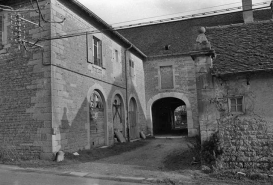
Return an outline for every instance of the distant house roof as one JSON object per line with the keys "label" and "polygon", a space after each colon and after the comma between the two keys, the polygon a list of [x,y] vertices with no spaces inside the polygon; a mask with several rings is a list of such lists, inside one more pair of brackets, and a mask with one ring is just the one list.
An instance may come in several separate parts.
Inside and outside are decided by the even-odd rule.
{"label": "distant house roof", "polygon": [[273,69],[273,23],[272,19],[267,21],[263,21],[246,24],[241,24],[207,28],[206,35],[212,46],[215,50],[217,54],[216,58],[213,62],[214,74],[222,74],[243,72],[265,70]]}
{"label": "distant house roof", "polygon": [[[155,25],[146,26],[131,28],[121,30],[117,31],[124,36],[149,57],[153,56],[183,53],[186,54],[193,49],[193,44],[195,43],[198,33],[198,29],[200,26],[204,26],[208,27],[234,24],[243,23],[243,19],[242,12],[233,12],[233,13],[218,15],[211,16],[200,18],[194,18],[186,20],[171,22],[167,23],[163,23]],[[254,15],[255,21],[260,20],[268,20],[272,17],[269,9],[262,10],[254,11]],[[165,45],[170,45],[169,50],[165,50]]]}

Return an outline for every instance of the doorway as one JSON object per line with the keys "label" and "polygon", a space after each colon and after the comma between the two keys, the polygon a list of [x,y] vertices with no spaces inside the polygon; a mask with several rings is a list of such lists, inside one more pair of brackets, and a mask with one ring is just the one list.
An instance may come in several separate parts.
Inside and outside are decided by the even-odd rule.
{"label": "doorway", "polygon": [[187,115],[186,106],[185,102],[177,98],[170,97],[168,98],[162,98],[154,102],[152,106],[153,131],[154,135],[188,135],[187,122]]}
{"label": "doorway", "polygon": [[106,144],[105,135],[106,134],[105,129],[106,131],[105,124],[106,115],[105,112],[105,104],[103,99],[99,91],[95,90],[94,90],[90,98],[89,112],[90,116],[90,143],[91,147],[100,147],[105,145]]}
{"label": "doorway", "polygon": [[130,133],[130,139],[135,139],[139,138],[139,134],[137,120],[137,107],[136,100],[133,98],[131,98],[129,104],[129,117]]}

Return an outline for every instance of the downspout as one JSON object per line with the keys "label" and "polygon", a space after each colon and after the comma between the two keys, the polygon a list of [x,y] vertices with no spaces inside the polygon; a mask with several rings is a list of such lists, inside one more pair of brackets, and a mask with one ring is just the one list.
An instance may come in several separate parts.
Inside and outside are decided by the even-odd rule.
{"label": "downspout", "polygon": [[129,117],[129,110],[128,103],[129,105],[128,98],[128,84],[127,71],[128,73],[127,66],[127,51],[133,47],[132,43],[130,46],[130,47],[125,49],[125,83],[126,87],[125,85],[126,93],[126,118],[127,132],[128,142],[130,142],[130,132],[128,119]]}

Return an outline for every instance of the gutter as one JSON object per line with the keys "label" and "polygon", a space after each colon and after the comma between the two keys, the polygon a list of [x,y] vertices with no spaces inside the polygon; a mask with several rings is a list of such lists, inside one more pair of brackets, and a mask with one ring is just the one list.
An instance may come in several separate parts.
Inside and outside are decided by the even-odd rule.
{"label": "gutter", "polygon": [[266,68],[268,69],[263,69],[249,70],[241,71],[233,72],[219,73],[212,73],[212,75],[216,76],[220,76],[234,74],[242,73],[255,72],[263,72],[264,70],[264,72],[273,70],[273,68]]}
{"label": "gutter", "polygon": [[127,73],[128,75],[127,62],[127,57],[128,59],[127,51],[133,47],[133,45],[131,45],[131,46],[125,49],[125,79],[126,87],[125,85],[126,89],[126,118],[127,132],[128,142],[130,142],[130,132],[129,125],[130,127],[128,119],[129,117],[129,109],[128,94],[128,80]]}
{"label": "gutter", "polygon": [[195,51],[191,51],[183,53],[173,53],[158,55],[149,56],[147,57],[148,59],[153,58],[166,57],[173,56],[171,57],[176,56],[185,56],[200,55],[211,54],[215,54],[215,52],[212,48],[211,50],[205,50]]}

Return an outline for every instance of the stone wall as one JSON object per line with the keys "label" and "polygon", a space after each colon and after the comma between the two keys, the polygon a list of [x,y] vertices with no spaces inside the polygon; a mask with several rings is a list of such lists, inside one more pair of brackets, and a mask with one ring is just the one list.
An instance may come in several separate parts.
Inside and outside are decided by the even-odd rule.
{"label": "stone wall", "polygon": [[[204,111],[204,116],[212,119],[209,121],[201,123],[201,135],[203,140],[209,137],[211,133],[219,130],[224,146],[225,152],[223,158],[228,167],[237,167],[250,168],[255,167],[264,168],[269,167],[272,157],[271,155],[273,146],[272,143],[273,128],[272,103],[272,91],[273,77],[271,72],[262,71],[249,73],[226,75],[219,77],[214,77],[213,81],[214,93],[211,93],[205,106],[215,111]],[[230,112],[229,98],[235,97],[238,96],[243,97],[243,112]]]}
{"label": "stone wall", "polygon": [[[0,85],[0,100],[1,104],[0,109],[0,145],[2,145],[16,149],[17,153],[25,158],[38,158],[42,154],[51,152],[51,96],[50,98],[51,90],[50,66],[45,65],[49,60],[49,55],[50,45],[48,41],[38,43],[44,47],[42,48],[34,47],[25,51],[22,46],[19,51],[18,46],[12,39],[12,32],[10,22],[10,13],[5,13],[5,17],[4,26],[6,30],[5,34],[7,37],[4,41],[4,47],[0,52],[0,76],[1,80]],[[26,27],[24,28],[26,39],[32,41],[45,35],[49,35],[50,25],[42,22],[43,29],[35,27],[35,26],[28,23],[23,23]],[[37,22],[38,20],[38,14],[31,12],[25,12],[21,14],[27,19]],[[40,1],[39,3],[42,7],[43,13],[48,20],[50,11],[50,6],[43,6],[47,1]],[[22,0],[20,8],[24,7],[31,8],[30,4],[26,3],[26,5]]]}
{"label": "stone wall", "polygon": [[220,121],[219,125],[219,129],[220,137],[223,143],[223,160],[225,163],[225,167],[229,168],[233,168],[262,169],[270,169],[273,157],[272,150],[273,152],[273,144],[272,140],[273,138],[273,134],[268,129],[268,123],[264,120],[256,116],[232,116],[224,118]]}

